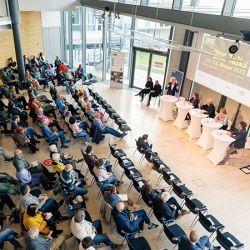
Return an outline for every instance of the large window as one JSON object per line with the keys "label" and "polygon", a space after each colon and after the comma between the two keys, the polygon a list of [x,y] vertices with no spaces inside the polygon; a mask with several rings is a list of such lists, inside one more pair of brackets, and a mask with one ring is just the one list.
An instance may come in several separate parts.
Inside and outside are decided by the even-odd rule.
{"label": "large window", "polygon": [[80,8],[76,8],[75,11],[72,11],[72,30],[73,48],[73,66],[74,68],[78,67],[79,64],[82,63],[82,27],[81,12]]}
{"label": "large window", "polygon": [[182,10],[187,11],[198,12],[202,13],[215,14],[219,15],[221,14],[224,2],[224,0],[183,0],[182,6]]}
{"label": "large window", "polygon": [[233,15],[236,17],[246,18],[250,18],[250,1],[248,0],[237,0],[234,13]]}
{"label": "large window", "polygon": [[69,52],[70,48],[69,39],[69,27],[68,16],[68,12],[66,12],[68,11],[64,12],[64,39],[65,49],[65,53],[64,58],[65,56],[65,62],[69,64]]}
{"label": "large window", "polygon": [[162,8],[166,8],[170,9],[172,8],[173,0],[145,0],[141,1],[141,4],[144,5],[149,6]]}

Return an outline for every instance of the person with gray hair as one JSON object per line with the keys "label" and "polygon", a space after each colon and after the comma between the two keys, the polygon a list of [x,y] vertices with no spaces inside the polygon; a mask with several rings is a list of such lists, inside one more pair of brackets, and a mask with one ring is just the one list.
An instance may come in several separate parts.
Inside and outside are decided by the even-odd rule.
{"label": "person with gray hair", "polygon": [[123,244],[114,244],[107,236],[102,233],[102,225],[100,220],[96,220],[91,223],[85,219],[85,212],[82,210],[78,210],[75,215],[72,219],[70,225],[71,231],[74,236],[81,241],[86,237],[90,237],[92,240],[94,244],[98,244],[103,243],[106,245],[111,247],[111,249],[119,250],[123,248]]}
{"label": "person with gray hair", "polygon": [[176,218],[190,213],[190,211],[184,210],[179,204],[173,196],[172,198],[169,192],[164,192],[162,193],[161,193],[160,197],[156,198],[153,203],[153,210],[156,217],[159,221],[162,221],[162,219],[168,220],[172,219],[176,219]]}
{"label": "person with gray hair", "polygon": [[175,94],[179,92],[180,88],[179,84],[177,83],[177,79],[175,77],[171,77],[170,80],[170,81],[166,87],[166,92],[167,90],[166,94],[169,95],[175,96]]}
{"label": "person with gray hair", "polygon": [[27,233],[25,236],[25,241],[27,249],[32,250],[65,250],[66,248],[65,246],[65,242],[69,237],[70,239],[70,235],[66,235],[62,234],[63,235],[58,235],[57,238],[53,238],[49,235],[45,236],[39,234],[39,229],[36,227],[32,227]]}
{"label": "person with gray hair", "polygon": [[48,126],[48,122],[47,120],[43,120],[42,123],[41,131],[43,136],[47,139],[48,142],[51,143],[57,141],[59,138],[61,142],[61,148],[67,148],[69,147],[65,144],[70,142],[70,140],[67,140],[65,136],[63,131],[60,131],[56,132],[51,128]]}

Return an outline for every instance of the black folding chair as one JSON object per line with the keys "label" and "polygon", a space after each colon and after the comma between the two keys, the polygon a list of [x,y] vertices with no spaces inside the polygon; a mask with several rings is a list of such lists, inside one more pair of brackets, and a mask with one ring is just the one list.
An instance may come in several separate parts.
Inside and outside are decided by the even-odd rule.
{"label": "black folding chair", "polygon": [[234,249],[235,250],[242,249],[244,248],[244,244],[240,242],[237,238],[230,233],[229,232],[225,232],[223,233],[219,230],[217,230],[217,234],[216,239],[221,246],[226,250],[230,250]]}
{"label": "black folding chair", "polygon": [[172,187],[173,187],[172,191],[181,199],[183,200],[181,204],[181,207],[183,207],[185,201],[184,199],[187,195],[187,197],[191,197],[193,194],[193,192],[186,187],[185,184],[182,184],[172,183]]}
{"label": "black folding chair", "polygon": [[195,217],[190,227],[193,228],[194,223],[195,225],[196,220],[199,215],[199,212],[203,212],[203,213],[207,211],[207,208],[202,202],[195,198],[191,199],[187,196],[185,196],[185,204],[188,209],[195,215]]}
{"label": "black folding chair", "polygon": [[140,165],[143,160],[145,156],[145,150],[142,148],[141,147],[138,143],[138,142],[135,138],[136,145],[136,149],[133,156],[134,157],[137,150],[141,155],[141,157],[139,161],[139,163]]}
{"label": "black folding chair", "polygon": [[146,239],[142,236],[139,237],[130,239],[127,236],[126,239],[128,245],[129,249],[130,250],[151,250],[151,248],[149,244]]}

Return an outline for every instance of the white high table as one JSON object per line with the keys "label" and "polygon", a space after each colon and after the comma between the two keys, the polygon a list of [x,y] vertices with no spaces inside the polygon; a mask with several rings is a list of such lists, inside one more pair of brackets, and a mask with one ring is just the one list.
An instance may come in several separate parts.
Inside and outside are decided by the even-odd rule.
{"label": "white high table", "polygon": [[204,114],[202,110],[198,109],[193,109],[189,111],[189,113],[191,118],[191,122],[186,132],[189,136],[191,139],[200,137],[201,135],[201,119],[208,117],[208,114]]}
{"label": "white high table", "polygon": [[176,104],[176,105],[178,109],[178,114],[176,119],[173,124],[175,126],[180,129],[183,129],[188,127],[188,124],[186,120],[185,121],[186,116],[191,108],[192,109],[193,109],[193,105],[186,101],[178,101]]}
{"label": "white high table", "polygon": [[208,159],[215,165],[216,165],[221,162],[224,158],[225,157],[228,146],[234,141],[236,140],[227,134],[227,131],[223,130],[214,130],[212,133],[214,144],[214,146],[210,153],[207,156]]}
{"label": "white high table", "polygon": [[203,149],[207,150],[212,148],[213,146],[213,140],[212,133],[214,130],[218,130],[219,128],[223,126],[222,124],[217,122],[212,118],[203,118],[201,121],[202,127],[203,125],[203,130],[201,136],[197,142],[195,143],[198,145],[202,147]]}
{"label": "white high table", "polygon": [[169,95],[165,95],[160,97],[160,105],[159,118],[163,120],[163,121],[167,121],[174,120],[173,113],[173,108],[174,104],[178,101],[178,98],[174,96]]}

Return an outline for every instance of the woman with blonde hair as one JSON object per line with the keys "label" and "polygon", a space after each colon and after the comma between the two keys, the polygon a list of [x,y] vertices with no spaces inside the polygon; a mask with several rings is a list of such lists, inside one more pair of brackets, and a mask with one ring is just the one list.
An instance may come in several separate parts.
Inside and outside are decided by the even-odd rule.
{"label": "woman with blonde hair", "polygon": [[228,124],[228,117],[227,112],[225,108],[226,107],[222,107],[221,109],[220,107],[220,112],[215,116],[214,120],[217,122],[221,123],[222,125],[223,126],[219,129],[226,130],[227,130]]}

